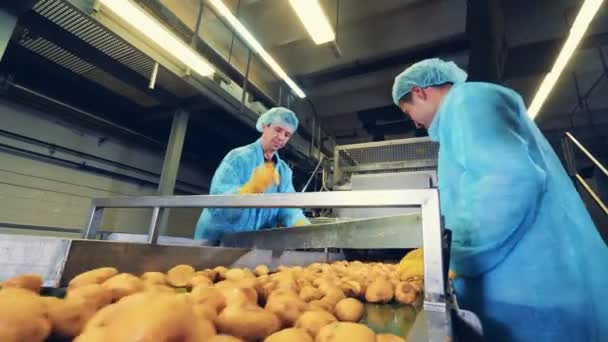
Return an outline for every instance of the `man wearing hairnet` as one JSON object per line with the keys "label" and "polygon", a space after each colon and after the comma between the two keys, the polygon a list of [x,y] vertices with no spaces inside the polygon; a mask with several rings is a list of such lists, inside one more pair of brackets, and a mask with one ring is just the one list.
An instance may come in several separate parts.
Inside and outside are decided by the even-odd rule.
{"label": "man wearing hairnet", "polygon": [[[259,117],[256,126],[257,130],[262,134],[261,138],[251,144],[234,149],[227,154],[216,171],[212,180],[210,191],[210,195],[227,194],[248,194],[294,192],[292,181],[292,172],[288,165],[279,157],[277,151],[284,147],[298,127],[298,119],[292,111],[281,107],[274,107]],[[196,227],[195,238],[207,240],[209,244],[217,244],[223,233],[230,232],[251,231],[266,228],[301,226],[309,223],[301,209],[281,208],[254,208],[250,209],[232,208],[225,209],[215,208],[207,208],[202,212]]]}
{"label": "man wearing hairnet", "polygon": [[437,59],[430,59],[414,64],[395,78],[392,95],[395,104],[419,126],[427,128],[431,139],[440,144],[438,170],[441,211],[445,219],[445,226],[453,232],[451,268],[456,272],[455,288],[462,307],[473,311],[481,317],[486,341],[608,341],[608,248],[602,240],[571,181],[551,147],[535,124],[529,117],[521,97],[514,91],[494,84],[465,81],[468,75],[455,64]]}

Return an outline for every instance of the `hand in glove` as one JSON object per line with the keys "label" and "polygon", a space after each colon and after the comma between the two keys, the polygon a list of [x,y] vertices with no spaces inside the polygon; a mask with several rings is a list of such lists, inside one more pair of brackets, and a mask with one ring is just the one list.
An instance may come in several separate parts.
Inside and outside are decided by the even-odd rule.
{"label": "hand in glove", "polygon": [[251,194],[264,193],[268,188],[274,184],[280,184],[280,177],[278,173],[274,168],[274,164],[270,162],[267,162],[263,165],[258,167],[254,170],[252,175],[249,181],[240,189],[239,194]]}

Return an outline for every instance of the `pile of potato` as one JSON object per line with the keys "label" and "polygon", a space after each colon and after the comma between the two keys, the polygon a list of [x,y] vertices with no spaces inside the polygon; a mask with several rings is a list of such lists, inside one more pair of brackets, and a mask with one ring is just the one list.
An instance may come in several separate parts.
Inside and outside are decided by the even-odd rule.
{"label": "pile of potato", "polygon": [[193,342],[198,341],[238,341],[261,340],[270,342],[289,341],[403,341],[402,337],[386,334],[376,334],[366,326],[358,323],[364,312],[363,301],[374,303],[387,303],[393,301],[410,305],[418,305],[423,297],[422,257],[414,255],[404,264],[399,265],[340,261],[332,264],[315,263],[305,267],[280,267],[273,273],[263,264],[254,269],[217,267],[198,271],[187,265],[177,265],[166,273],[147,272],[139,276],[121,272],[111,267],[95,269],[81,274],[71,280],[64,299],[40,296],[41,278],[34,275],[24,275],[5,281],[0,292],[0,341],[45,341],[49,336],[70,339],[76,342],[121,341]]}

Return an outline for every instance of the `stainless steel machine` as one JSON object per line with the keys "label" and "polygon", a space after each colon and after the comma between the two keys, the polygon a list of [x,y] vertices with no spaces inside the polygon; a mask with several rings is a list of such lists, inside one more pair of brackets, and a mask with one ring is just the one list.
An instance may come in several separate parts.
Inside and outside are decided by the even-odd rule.
{"label": "stainless steel machine", "polygon": [[[188,263],[199,269],[221,265],[229,267],[253,267],[258,264],[267,264],[272,268],[278,265],[306,265],[311,263],[343,259],[343,254],[329,252],[328,248],[355,248],[368,249],[425,247],[425,291],[424,304],[409,335],[411,340],[446,341],[454,338],[453,317],[461,317],[461,311],[457,310],[454,297],[448,289],[446,277],[448,238],[441,225],[437,190],[431,189],[415,190],[361,191],[230,196],[183,196],[95,199],[92,203],[91,214],[83,233],[83,239],[69,239],[0,235],[0,280],[17,274],[34,272],[43,275],[47,286],[62,286],[72,277],[91,268],[113,265],[123,271],[137,274],[147,271],[166,271],[175,264]],[[171,245],[158,243],[158,212],[163,209],[182,207],[227,207],[250,208],[254,207],[351,208],[416,208],[418,213],[397,216],[313,225],[307,227],[275,229],[224,235],[222,247]],[[147,244],[96,240],[104,208],[153,208]],[[301,251],[303,249],[319,249],[325,252]]]}

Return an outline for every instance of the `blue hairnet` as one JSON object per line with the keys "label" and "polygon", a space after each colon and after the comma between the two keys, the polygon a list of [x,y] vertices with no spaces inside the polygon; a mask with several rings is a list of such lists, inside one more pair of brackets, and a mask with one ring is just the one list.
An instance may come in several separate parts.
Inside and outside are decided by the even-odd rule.
{"label": "blue hairnet", "polygon": [[282,107],[274,107],[269,110],[260,116],[256,124],[256,128],[259,132],[263,132],[263,125],[279,125],[288,127],[292,128],[294,132],[297,130],[299,122],[294,112],[286,108]]}
{"label": "blue hairnet", "polygon": [[465,82],[468,76],[466,72],[459,67],[453,62],[447,62],[437,58],[423,60],[414,64],[398,75],[395,79],[392,90],[392,96],[395,104],[399,106],[399,100],[410,92],[412,87],[416,86],[422,88],[439,85],[447,83],[453,83],[455,84]]}

